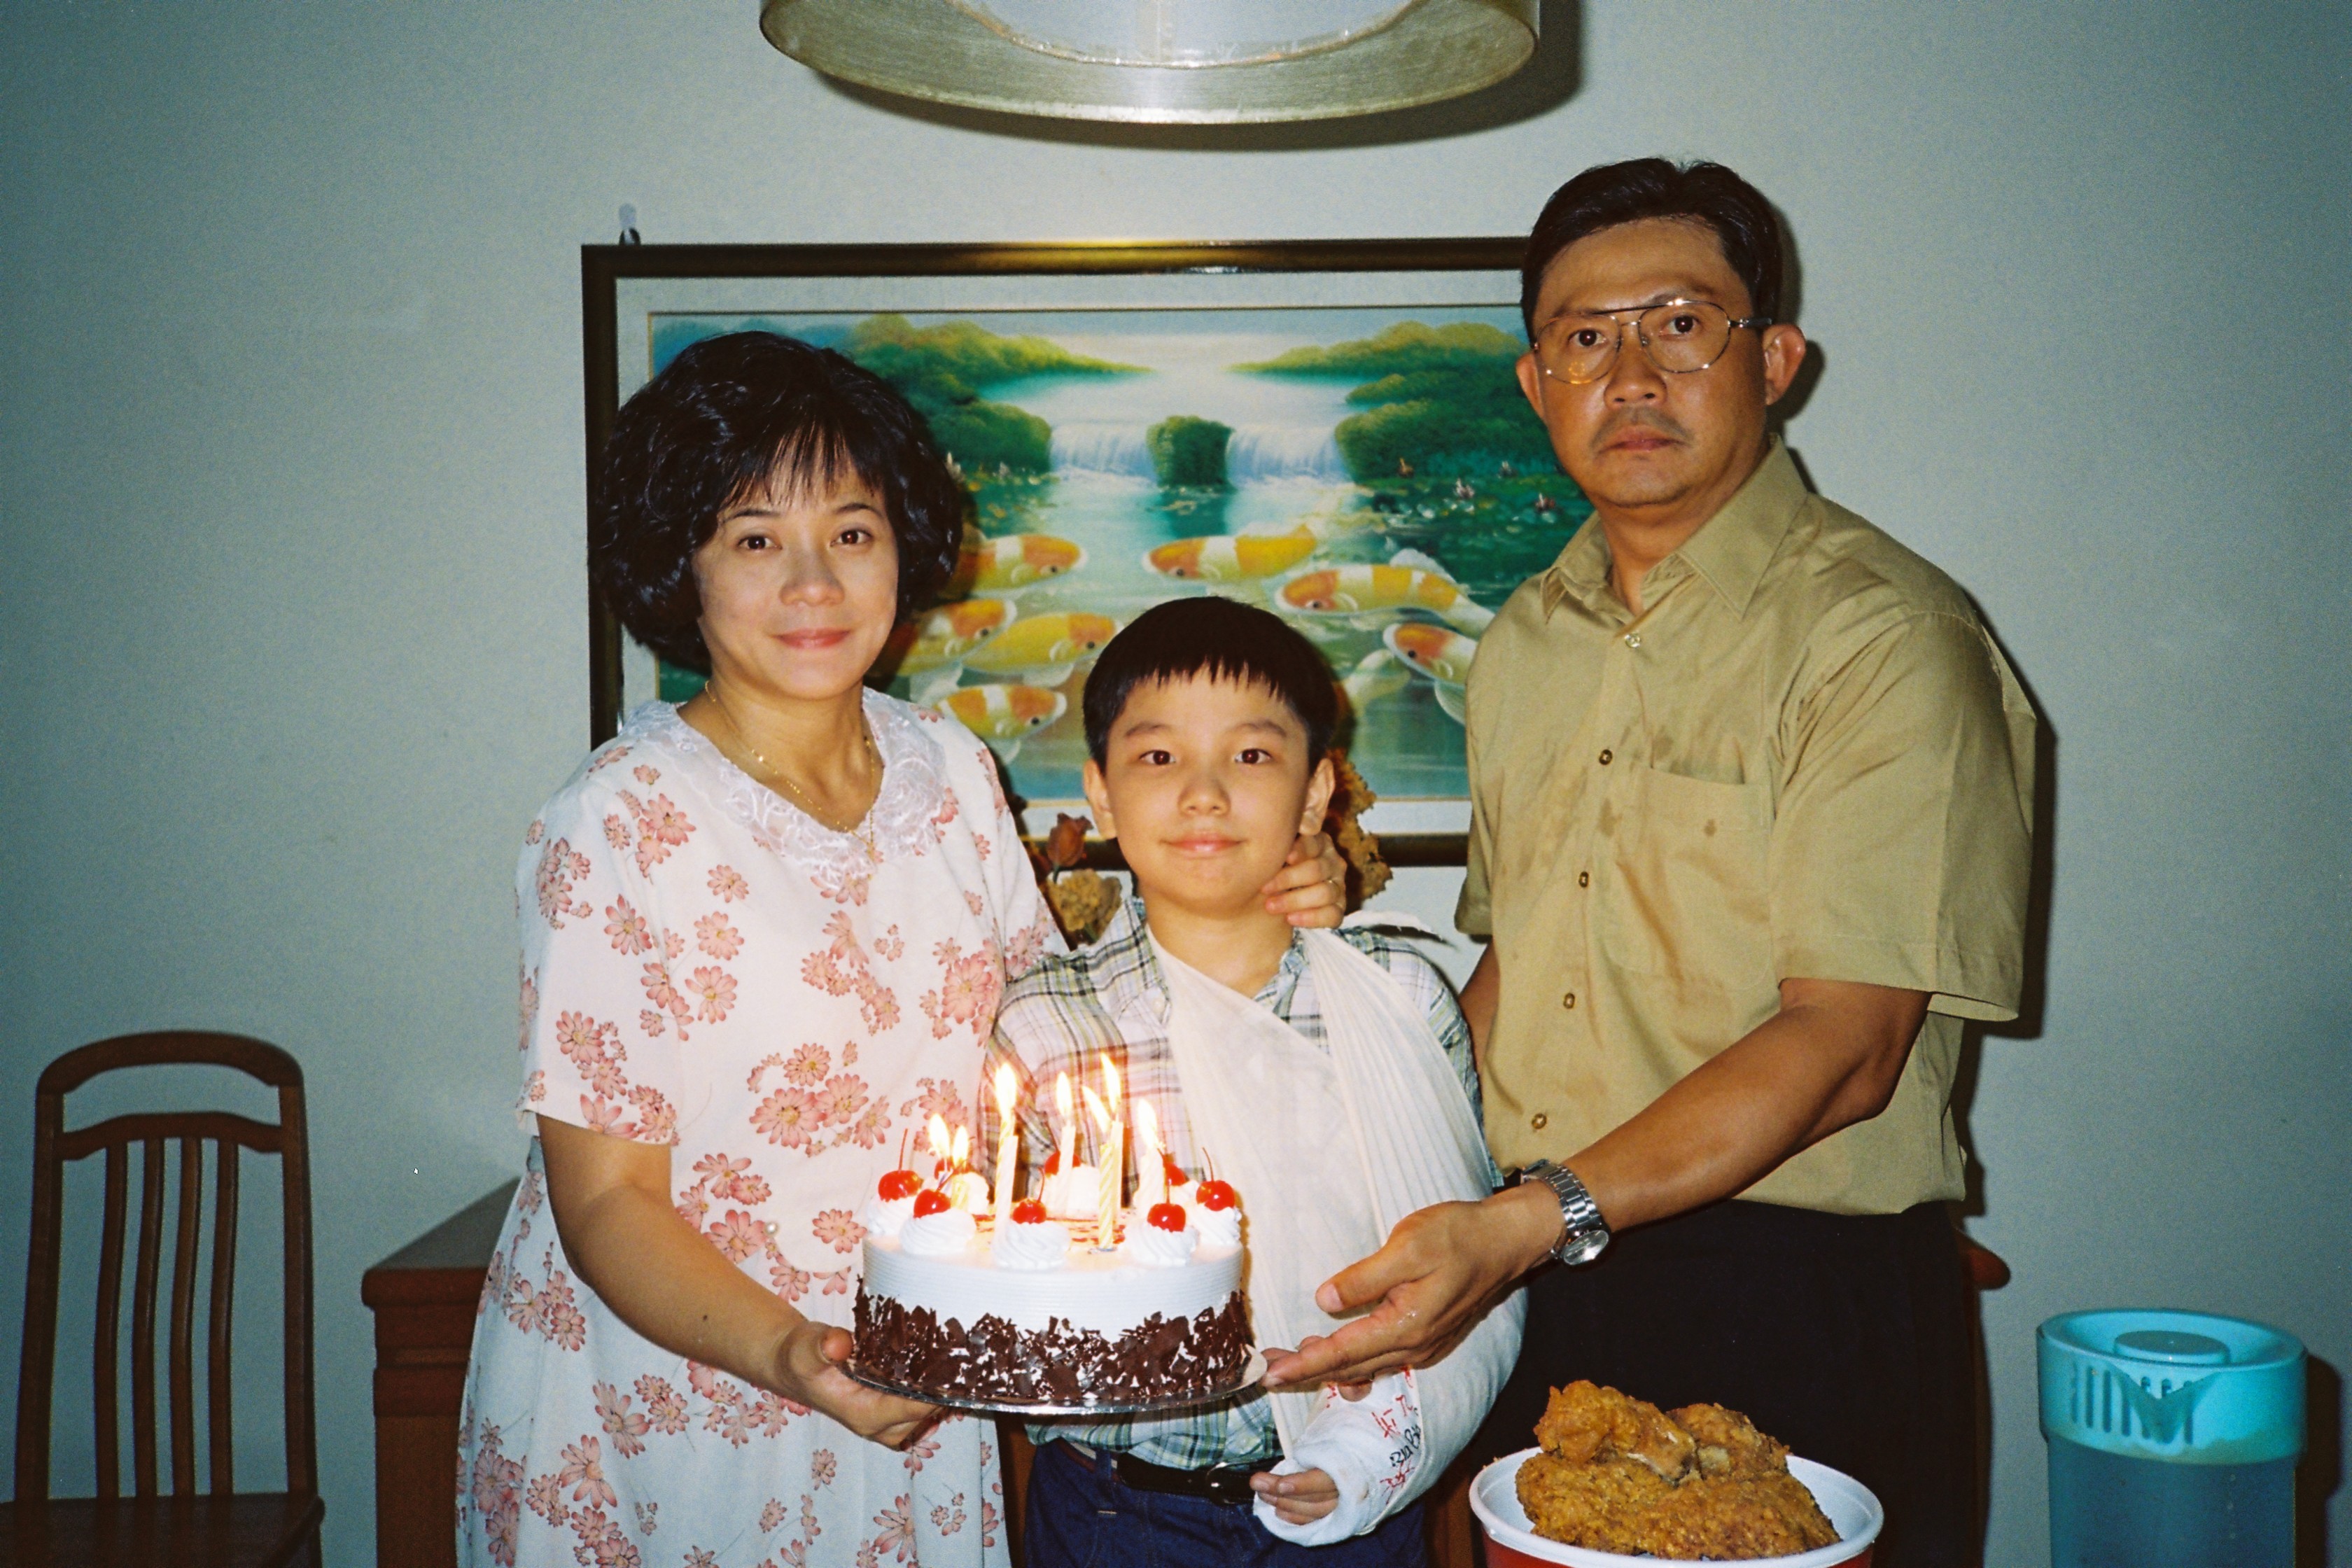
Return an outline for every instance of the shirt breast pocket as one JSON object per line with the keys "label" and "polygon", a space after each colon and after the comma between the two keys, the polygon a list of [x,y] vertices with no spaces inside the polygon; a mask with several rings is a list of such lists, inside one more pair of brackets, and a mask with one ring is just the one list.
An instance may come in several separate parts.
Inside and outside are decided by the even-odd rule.
{"label": "shirt breast pocket", "polygon": [[1612,962],[1629,970],[1726,989],[1745,988],[1770,976],[1771,949],[1767,870],[1772,809],[1769,785],[1715,783],[1650,768],[1635,769],[1608,841],[1613,845],[1612,864],[1595,912],[1599,943]]}

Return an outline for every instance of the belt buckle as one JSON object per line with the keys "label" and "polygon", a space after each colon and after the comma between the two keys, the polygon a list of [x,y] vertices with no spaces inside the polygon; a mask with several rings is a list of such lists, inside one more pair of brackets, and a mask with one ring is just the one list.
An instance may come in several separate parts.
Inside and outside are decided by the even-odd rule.
{"label": "belt buckle", "polygon": [[1253,1471],[1238,1468],[1220,1466],[1200,1472],[1207,1497],[1213,1501],[1228,1506],[1245,1506],[1255,1501],[1255,1494],[1249,1484]]}

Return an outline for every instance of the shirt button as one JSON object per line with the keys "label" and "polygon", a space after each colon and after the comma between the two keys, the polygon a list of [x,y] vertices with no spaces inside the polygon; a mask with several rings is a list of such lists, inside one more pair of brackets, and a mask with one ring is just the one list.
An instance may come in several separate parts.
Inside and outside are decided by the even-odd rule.
{"label": "shirt button", "polygon": [[1548,1126],[1549,1119],[1547,1113],[1539,1112],[1532,1116],[1530,1124],[1532,1129],[1538,1131],[1542,1131]]}
{"label": "shirt button", "polygon": [[1642,636],[1638,633],[1630,633],[1625,635],[1624,639],[1625,644],[1629,648],[1637,649],[1642,646]]}
{"label": "shirt button", "polygon": [[1574,992],[1570,991],[1564,994],[1562,1003],[1564,1009],[1571,1010],[1575,1007],[1577,999]]}
{"label": "shirt button", "polygon": [[1590,881],[1590,876],[1589,871],[1580,871],[1578,878],[1578,885],[1580,889],[1589,887]]}
{"label": "shirt button", "polygon": [[1612,760],[1613,752],[1608,749],[1604,749],[1599,753],[1598,760],[1601,765],[1609,765]]}

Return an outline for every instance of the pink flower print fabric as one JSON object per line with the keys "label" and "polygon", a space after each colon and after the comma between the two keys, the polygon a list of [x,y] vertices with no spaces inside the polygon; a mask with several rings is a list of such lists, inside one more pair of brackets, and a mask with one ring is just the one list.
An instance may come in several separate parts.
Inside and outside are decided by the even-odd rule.
{"label": "pink flower print fabric", "polygon": [[[974,1129],[982,1052],[1006,979],[1060,942],[1030,873],[988,754],[961,727],[872,693],[866,705],[886,776],[863,840],[826,830],[746,777],[664,704],[635,712],[531,823],[520,860],[521,1120],[554,1119],[668,1149],[675,1210],[737,1268],[814,1320],[848,1324],[865,1233],[856,1217],[901,1144],[928,1156],[927,1116]],[[612,1314],[567,1262],[551,1222],[535,1141],[484,1290],[461,1432],[460,1561],[491,1564],[845,1563],[1002,1563],[1001,1488],[984,1422],[949,1420],[909,1456],[876,1447],[814,1412],[649,1344]]]}

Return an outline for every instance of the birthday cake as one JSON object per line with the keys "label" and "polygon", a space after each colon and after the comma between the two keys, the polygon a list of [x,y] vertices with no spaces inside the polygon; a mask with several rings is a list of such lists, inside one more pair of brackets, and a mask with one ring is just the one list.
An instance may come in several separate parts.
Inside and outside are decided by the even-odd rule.
{"label": "birthday cake", "polygon": [[1112,1215],[1107,1247],[1101,1219],[1056,1218],[1035,1198],[1006,1206],[1003,1222],[955,1203],[950,1183],[932,1186],[905,1169],[886,1174],[866,1214],[863,1279],[856,1304],[855,1363],[858,1375],[921,1394],[958,1403],[1079,1408],[1127,1406],[1221,1396],[1241,1383],[1252,1355],[1250,1321],[1243,1290],[1241,1215],[1231,1187],[1220,1182],[1185,1183],[1173,1169],[1168,1192],[1139,1194],[1155,1200]]}

